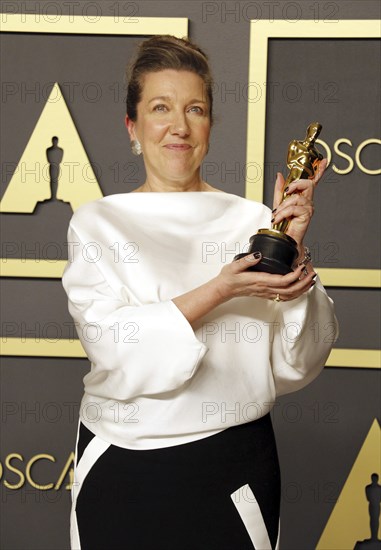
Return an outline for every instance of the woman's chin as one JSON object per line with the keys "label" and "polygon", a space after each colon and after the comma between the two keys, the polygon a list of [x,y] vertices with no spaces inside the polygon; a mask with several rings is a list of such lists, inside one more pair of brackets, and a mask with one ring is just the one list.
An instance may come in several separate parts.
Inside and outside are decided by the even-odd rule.
{"label": "woman's chin", "polygon": [[190,168],[189,165],[185,165],[181,163],[172,164],[171,162],[171,166],[166,166],[159,174],[160,179],[164,181],[171,181],[188,182],[193,179],[199,179],[199,169],[195,170],[194,167]]}

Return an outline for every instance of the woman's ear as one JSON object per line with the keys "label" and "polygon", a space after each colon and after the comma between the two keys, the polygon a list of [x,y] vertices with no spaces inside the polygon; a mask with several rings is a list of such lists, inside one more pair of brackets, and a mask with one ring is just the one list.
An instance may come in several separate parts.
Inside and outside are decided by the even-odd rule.
{"label": "woman's ear", "polygon": [[126,114],[125,119],[125,125],[129,134],[131,142],[132,141],[137,139],[135,133],[135,124]]}

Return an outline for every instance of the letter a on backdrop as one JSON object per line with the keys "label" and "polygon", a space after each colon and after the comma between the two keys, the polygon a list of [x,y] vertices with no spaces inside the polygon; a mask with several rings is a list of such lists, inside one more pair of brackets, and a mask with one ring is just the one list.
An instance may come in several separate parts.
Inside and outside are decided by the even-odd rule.
{"label": "letter a on backdrop", "polygon": [[60,169],[57,192],[57,199],[69,203],[74,211],[82,204],[103,197],[102,193],[68,108],[58,84],[55,83],[44,108],[15,171],[6,190],[0,206],[0,211],[14,213],[33,213],[37,203],[51,198],[51,185],[49,173],[49,163],[47,157],[47,149],[52,146],[52,138],[58,136],[58,145],[63,151],[63,156],[59,165]]}

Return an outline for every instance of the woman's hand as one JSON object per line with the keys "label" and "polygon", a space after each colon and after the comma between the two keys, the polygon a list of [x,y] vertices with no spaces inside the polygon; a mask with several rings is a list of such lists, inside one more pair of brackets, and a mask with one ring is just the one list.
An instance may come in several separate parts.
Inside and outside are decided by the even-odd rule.
{"label": "woman's hand", "polygon": [[305,275],[303,265],[299,266],[292,272],[286,275],[278,275],[261,272],[255,272],[247,271],[249,265],[254,265],[260,262],[261,257],[260,253],[253,253],[257,256],[255,258],[253,254],[249,254],[224,266],[215,280],[222,301],[227,301],[234,297],[245,296],[254,296],[273,300],[278,297],[280,301],[286,301],[293,300],[309,290],[315,283],[316,273],[312,270]]}
{"label": "woman's hand", "polygon": [[[252,296],[279,301],[289,301],[297,298],[306,292],[315,284],[314,280],[316,276],[311,263],[300,265],[292,272],[284,276],[259,272],[246,271],[250,265],[254,265],[260,262],[261,256],[258,252],[255,258],[252,253],[245,256],[224,266],[218,275],[204,284],[182,295],[173,298],[174,303],[191,324],[197,321],[219,305],[235,297],[244,296]],[[304,256],[303,240],[313,213],[313,198],[314,188],[322,176],[327,164],[326,159],[319,163],[318,171],[312,180],[298,180],[290,184],[288,191],[290,197],[282,202],[284,181],[283,177],[279,173],[276,182],[274,197],[274,216],[272,222],[277,223],[285,219],[291,219],[287,234],[294,238],[298,245],[299,255],[299,262]]]}
{"label": "woman's hand", "polygon": [[264,273],[247,271],[248,266],[258,264],[262,256],[258,252],[255,257],[251,253],[237,260],[225,265],[217,276],[196,288],[172,299],[174,303],[191,324],[197,321],[221,304],[235,297],[244,296],[251,296],[280,301],[288,301],[297,298],[310,289],[315,283],[314,279],[316,275],[311,267],[311,271],[305,274],[303,266],[299,266],[291,273],[283,276]]}
{"label": "woman's hand", "polygon": [[313,179],[302,179],[292,182],[289,186],[287,192],[288,197],[282,202],[283,195],[284,179],[282,175],[278,172],[275,188],[273,206],[273,216],[272,223],[277,224],[285,219],[290,219],[291,221],[287,230],[287,234],[297,242],[300,254],[302,254],[303,246],[303,240],[306,233],[314,211],[313,200],[314,190],[322,176],[327,165],[327,160],[323,159],[319,164],[316,174]]}

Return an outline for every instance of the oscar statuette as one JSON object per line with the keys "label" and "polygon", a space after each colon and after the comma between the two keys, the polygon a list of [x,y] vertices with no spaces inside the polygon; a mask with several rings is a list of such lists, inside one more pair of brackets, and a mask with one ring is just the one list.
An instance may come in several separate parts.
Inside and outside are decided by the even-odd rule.
{"label": "oscar statuette", "polygon": [[[258,264],[249,267],[247,271],[256,271],[284,275],[293,271],[292,267],[298,255],[297,244],[295,240],[286,233],[291,220],[283,220],[269,229],[259,229],[257,234],[251,236],[249,240],[250,244],[248,252],[236,255],[233,260],[237,260],[248,254],[259,251],[262,255],[262,259]],[[314,122],[309,125],[305,139],[301,141],[297,140],[291,141],[288,148],[287,165],[290,171],[284,183],[282,202],[289,196],[285,191],[292,182],[299,179],[313,178],[323,157],[321,153],[315,148],[315,141],[319,135],[322,128],[321,124]]]}

